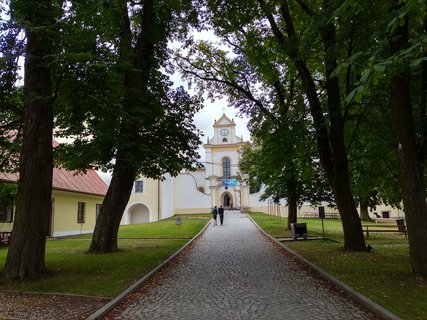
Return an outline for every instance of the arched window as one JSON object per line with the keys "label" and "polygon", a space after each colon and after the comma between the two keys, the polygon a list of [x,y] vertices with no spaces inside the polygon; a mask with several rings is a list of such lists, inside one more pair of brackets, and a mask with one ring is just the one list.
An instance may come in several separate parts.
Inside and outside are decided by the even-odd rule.
{"label": "arched window", "polygon": [[223,178],[227,179],[228,178],[231,176],[230,159],[226,157],[227,158],[223,158],[222,162],[223,172]]}

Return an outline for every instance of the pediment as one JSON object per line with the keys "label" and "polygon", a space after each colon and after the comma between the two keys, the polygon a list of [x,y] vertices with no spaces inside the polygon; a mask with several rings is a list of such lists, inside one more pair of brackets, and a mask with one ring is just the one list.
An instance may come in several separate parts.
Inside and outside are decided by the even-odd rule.
{"label": "pediment", "polygon": [[231,125],[235,125],[234,121],[229,119],[224,113],[215,123],[215,125],[224,126]]}

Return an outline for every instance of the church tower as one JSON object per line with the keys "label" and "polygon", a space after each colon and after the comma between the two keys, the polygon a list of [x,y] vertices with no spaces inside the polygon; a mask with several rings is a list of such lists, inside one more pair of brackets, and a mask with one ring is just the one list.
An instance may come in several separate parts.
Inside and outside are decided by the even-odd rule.
{"label": "church tower", "polygon": [[244,144],[243,138],[237,136],[235,132],[236,125],[234,121],[229,119],[224,113],[218,120],[215,120],[213,125],[214,131],[214,136],[208,140],[204,146],[206,157],[205,161],[206,175],[206,189],[210,190],[211,200],[211,207],[222,204],[226,208],[240,208],[245,207],[248,202],[248,187],[241,182],[239,168],[239,150]]}

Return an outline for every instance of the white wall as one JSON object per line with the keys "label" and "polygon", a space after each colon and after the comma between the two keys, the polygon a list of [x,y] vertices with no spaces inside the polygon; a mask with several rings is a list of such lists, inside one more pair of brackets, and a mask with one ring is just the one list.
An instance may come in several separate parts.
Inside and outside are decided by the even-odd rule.
{"label": "white wall", "polygon": [[248,205],[250,208],[255,207],[259,207],[266,206],[268,205],[268,201],[263,201],[259,200],[260,197],[263,193],[265,189],[264,186],[262,186],[259,192],[249,194],[249,201]]}
{"label": "white wall", "polygon": [[210,208],[210,195],[205,194],[197,190],[195,182],[193,176],[188,175],[180,175],[175,178],[175,210],[186,209],[205,209],[205,210]]}
{"label": "white wall", "polygon": [[161,208],[160,219],[164,219],[173,216],[174,212],[174,182],[175,178],[174,178],[169,175],[167,175],[165,180],[161,182],[160,190]]}

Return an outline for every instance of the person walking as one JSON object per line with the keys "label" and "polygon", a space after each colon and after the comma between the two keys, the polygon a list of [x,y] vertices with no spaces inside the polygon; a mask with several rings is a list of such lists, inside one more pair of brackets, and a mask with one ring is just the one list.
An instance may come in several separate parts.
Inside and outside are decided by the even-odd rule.
{"label": "person walking", "polygon": [[223,204],[221,204],[218,210],[218,213],[220,218],[220,222],[221,226],[223,225],[224,217],[224,209],[222,205]]}
{"label": "person walking", "polygon": [[212,211],[213,226],[216,226],[217,224],[217,219],[218,211],[217,206],[214,206],[214,207]]}

